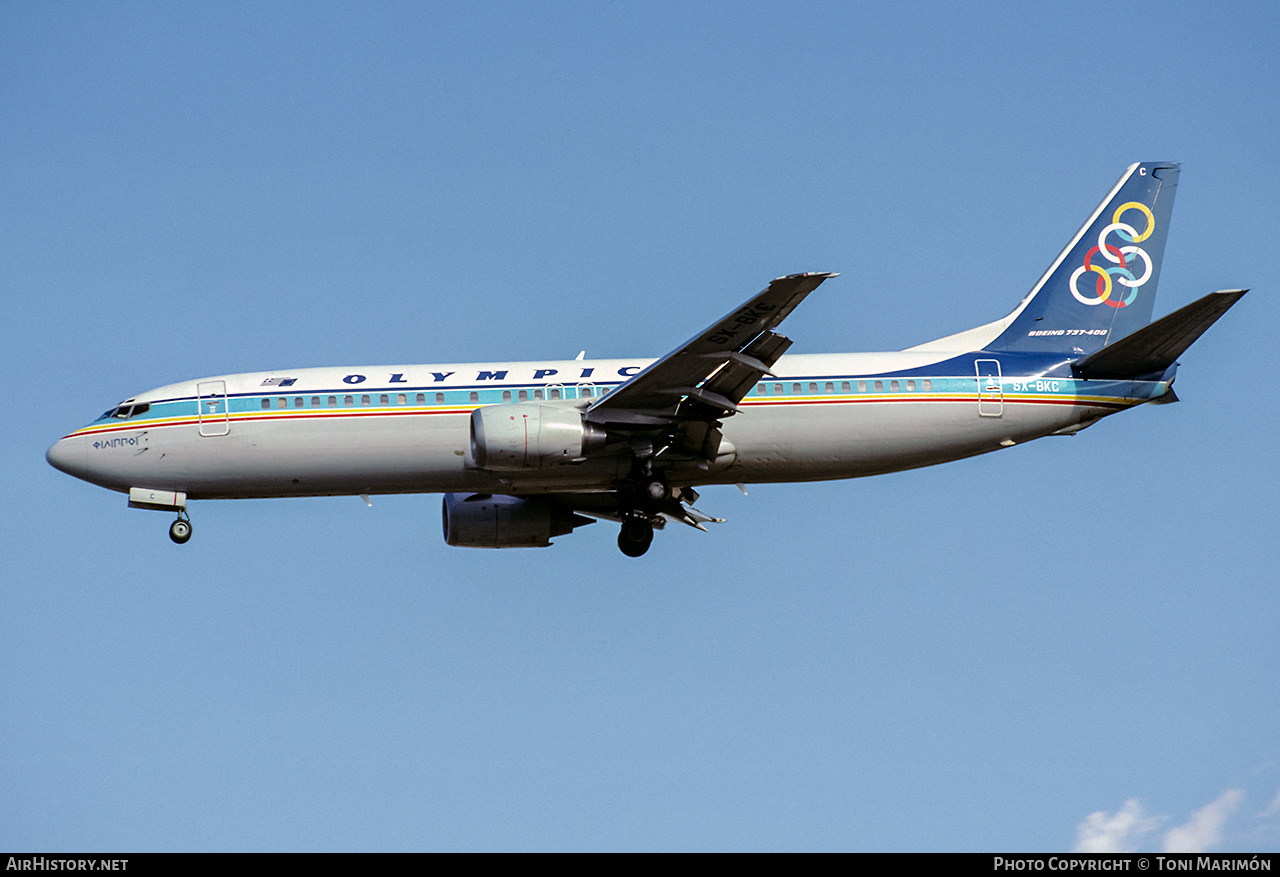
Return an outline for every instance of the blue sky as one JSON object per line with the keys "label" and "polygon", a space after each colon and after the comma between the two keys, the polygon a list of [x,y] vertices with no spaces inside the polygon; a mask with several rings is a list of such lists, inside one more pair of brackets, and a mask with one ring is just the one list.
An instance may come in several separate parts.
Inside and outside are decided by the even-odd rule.
{"label": "blue sky", "polygon": [[[1280,849],[1280,617],[1276,446],[1280,414],[1264,381],[1275,348],[1280,61],[1273,4],[875,5],[585,2],[552,4],[7,4],[0,16],[0,281],[8,327],[0,355],[10,389],[0,526],[11,571],[0,588],[0,848],[38,850],[840,849],[851,850]],[[330,365],[660,355],[785,272],[839,270],[785,324],[797,352],[897,349],[1000,317],[1013,307],[1129,163],[1167,158],[1184,163],[1155,312],[1162,315],[1218,287],[1254,290],[1182,358],[1177,405],[1138,409],[1082,432],[936,468],[851,482],[708,489],[699,507],[729,519],[708,534],[670,528],[638,562],[617,552],[612,526],[596,524],[539,551],[471,552],[442,544],[437,496],[195,503],[191,543],[171,545],[165,518],[47,467],[47,445],[121,399],[168,382],[228,372]]]}

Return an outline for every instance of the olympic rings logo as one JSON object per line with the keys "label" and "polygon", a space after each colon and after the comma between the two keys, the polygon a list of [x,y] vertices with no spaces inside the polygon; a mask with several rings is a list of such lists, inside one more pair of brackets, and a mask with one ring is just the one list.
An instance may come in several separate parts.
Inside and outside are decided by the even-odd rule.
{"label": "olympic rings logo", "polygon": [[[1086,253],[1083,265],[1075,270],[1071,276],[1069,285],[1073,296],[1082,304],[1093,306],[1104,304],[1114,308],[1125,308],[1135,299],[1137,288],[1142,286],[1151,278],[1152,262],[1146,251],[1135,245],[1150,237],[1155,228],[1154,218],[1150,209],[1142,203],[1131,201],[1120,206],[1113,215],[1111,224],[1104,227],[1099,234],[1097,244]],[[1146,223],[1144,231],[1140,234],[1133,226],[1120,221],[1123,214],[1130,210],[1137,210],[1144,216]],[[1096,273],[1094,293],[1092,297],[1084,295],[1078,288],[1078,280],[1087,272]],[[1129,246],[1117,246],[1106,242],[1106,237],[1113,232]],[[1099,253],[1112,267],[1095,264],[1091,261]],[[1136,278],[1132,269],[1139,260],[1143,263],[1143,273]],[[1113,276],[1115,284],[1127,288],[1127,295],[1113,285]]]}

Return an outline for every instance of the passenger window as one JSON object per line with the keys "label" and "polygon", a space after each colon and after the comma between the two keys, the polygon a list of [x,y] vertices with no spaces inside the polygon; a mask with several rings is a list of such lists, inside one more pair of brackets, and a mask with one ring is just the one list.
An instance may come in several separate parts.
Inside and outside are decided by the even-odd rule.
{"label": "passenger window", "polygon": [[782,395],[784,391],[784,385],[779,383],[774,385],[774,395]]}
{"label": "passenger window", "polygon": [[760,396],[766,395],[766,385],[762,383],[757,386],[757,395],[762,395]]}
{"label": "passenger window", "polygon": [[555,388],[548,391],[549,395],[548,398],[550,399],[557,400],[561,398],[561,392],[559,388]]}
{"label": "passenger window", "polygon": [[931,391],[932,387],[931,380],[926,379],[922,381],[922,389],[925,391]]}
{"label": "passenger window", "polygon": [[511,391],[505,389],[502,393],[502,398],[503,402],[512,402],[512,396]]}
{"label": "passenger window", "polygon": [[849,381],[842,381],[841,384],[841,392],[847,393],[851,391],[851,386]]}
{"label": "passenger window", "polygon": [[305,401],[303,397],[295,397],[294,402],[294,408],[303,408]]}
{"label": "passenger window", "polygon": [[337,403],[336,396],[328,396],[327,403],[328,407],[335,407]]}
{"label": "passenger window", "polygon": [[884,388],[883,382],[880,380],[875,380],[874,383],[874,388],[876,392],[882,392]]}
{"label": "passenger window", "polygon": [[361,395],[361,405],[366,406],[370,405],[371,400],[369,395]]}
{"label": "passenger window", "polygon": [[592,398],[592,388],[589,386],[579,386],[579,393],[580,397],[585,398]]}
{"label": "passenger window", "polygon": [[348,395],[344,397],[344,406],[349,407],[353,405],[354,401],[353,396]]}
{"label": "passenger window", "polygon": [[[437,404],[443,404],[445,401],[445,397],[443,392],[437,392],[435,395],[435,399]],[[419,399],[422,399],[421,393]]]}
{"label": "passenger window", "polygon": [[914,380],[907,380],[906,385],[906,389],[909,391],[914,391],[916,388]]}
{"label": "passenger window", "polygon": [[858,392],[863,393],[867,392],[867,381],[857,381]]}
{"label": "passenger window", "polygon": [[834,384],[831,382],[825,382],[825,393],[834,393]]}
{"label": "passenger window", "polygon": [[270,408],[270,398],[264,398],[261,403],[261,407],[265,410]]}
{"label": "passenger window", "polygon": [[313,396],[311,399],[311,407],[316,408],[321,407],[321,398],[317,396]]}
{"label": "passenger window", "polygon": [[809,382],[809,392],[812,394],[818,394],[818,384],[815,382]]}
{"label": "passenger window", "polygon": [[528,401],[528,391],[523,389],[518,391],[518,401],[523,402]]}
{"label": "passenger window", "polygon": [[282,409],[287,408],[288,404],[287,398],[282,397],[277,400],[277,408]]}
{"label": "passenger window", "polygon": [[899,381],[895,380],[890,380],[890,389],[895,392],[899,390]]}
{"label": "passenger window", "polygon": [[472,391],[469,395],[470,403],[479,403],[479,397],[478,392]]}
{"label": "passenger window", "polygon": [[397,404],[403,405],[407,404],[407,399],[406,394],[398,394],[397,399]]}
{"label": "passenger window", "polygon": [[792,386],[792,390],[793,394],[802,394],[802,385],[799,383],[794,383]]}
{"label": "passenger window", "polygon": [[385,405],[389,404],[389,396],[385,394],[380,396],[380,404]]}
{"label": "passenger window", "polygon": [[541,400],[544,398],[543,394],[543,390],[539,389],[535,389],[534,394],[534,400]]}

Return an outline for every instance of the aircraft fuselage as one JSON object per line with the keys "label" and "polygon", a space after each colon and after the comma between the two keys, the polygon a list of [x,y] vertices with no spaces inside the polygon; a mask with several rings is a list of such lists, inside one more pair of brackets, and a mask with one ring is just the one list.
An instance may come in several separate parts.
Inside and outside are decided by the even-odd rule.
{"label": "aircraft fuselage", "polygon": [[[631,476],[631,458],[610,452],[575,463],[496,473],[475,468],[469,443],[469,415],[478,406],[518,402],[581,408],[649,365],[645,359],[553,362],[307,369],[228,375],[169,385],[139,395],[60,441],[49,453],[54,466],[93,483],[124,492],[137,486],[184,493],[191,499],[441,492],[529,493],[611,489]],[[739,402],[739,413],[725,419],[722,452],[709,467],[674,466],[670,479],[692,485],[845,479],[925,466],[988,452],[1049,434],[1067,432],[1164,393],[1169,381],[1082,381],[1059,356],[968,353],[940,360],[936,354],[898,353],[787,356]]]}

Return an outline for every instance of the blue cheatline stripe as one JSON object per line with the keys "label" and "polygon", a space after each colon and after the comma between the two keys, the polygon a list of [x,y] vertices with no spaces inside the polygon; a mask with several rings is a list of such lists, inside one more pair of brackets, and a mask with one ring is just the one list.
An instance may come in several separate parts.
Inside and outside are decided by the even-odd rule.
{"label": "blue cheatline stripe", "polygon": [[[974,378],[937,378],[933,383],[965,384],[964,388],[907,391],[827,392],[756,396],[746,397],[741,404],[744,408],[804,405],[855,405],[905,403],[927,404],[976,404],[979,400]],[[288,420],[449,415],[468,414],[480,405],[469,402],[450,404],[380,404],[309,408],[276,408],[232,407],[229,419],[238,423]],[[1057,392],[1026,393],[1002,391],[1002,402],[1009,405],[1047,405],[1113,408],[1118,411],[1145,402],[1146,398],[1120,393],[1095,392],[1088,395],[1076,395],[1073,381],[1059,381],[1065,386]],[[68,436],[97,435],[148,428],[162,428],[195,425],[201,421],[194,413],[173,413],[173,408],[188,408],[194,398],[154,401],[146,415],[125,421],[103,421],[81,428]],[[283,397],[279,394],[238,397],[239,401],[314,396],[343,395],[383,395],[379,393],[331,393],[312,391]],[[211,418],[216,421],[224,418],[219,411]],[[1114,382],[1128,388],[1132,382]],[[780,383],[804,382],[789,379]],[[500,393],[501,389],[489,388],[491,392]]]}

